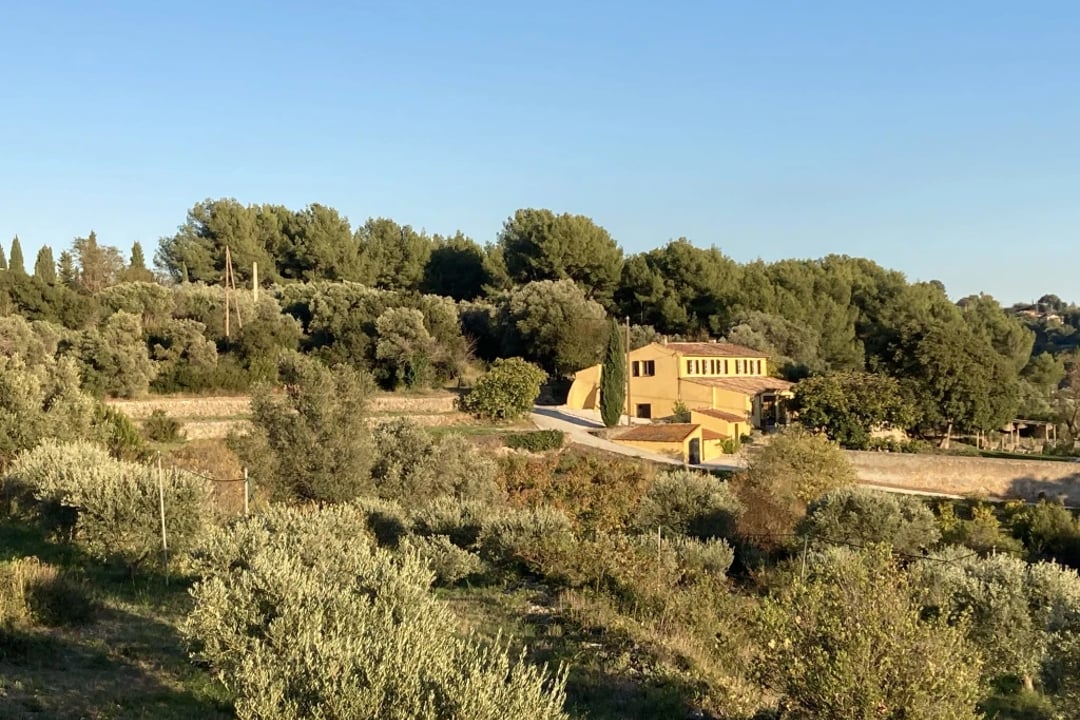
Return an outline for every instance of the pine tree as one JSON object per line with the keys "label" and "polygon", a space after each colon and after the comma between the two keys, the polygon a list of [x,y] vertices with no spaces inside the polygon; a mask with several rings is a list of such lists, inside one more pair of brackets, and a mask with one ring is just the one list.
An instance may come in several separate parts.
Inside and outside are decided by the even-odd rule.
{"label": "pine tree", "polygon": [[51,248],[46,245],[39,250],[35,263],[34,270],[34,276],[45,283],[54,284],[57,278],[56,271],[56,266]]}
{"label": "pine tree", "polygon": [[606,427],[616,426],[624,409],[626,388],[626,358],[622,334],[616,320],[612,319],[609,339],[605,352],[601,375],[600,404],[601,416]]}
{"label": "pine tree", "polygon": [[0,245],[0,270],[7,270],[8,268],[6,259],[2,245]]}
{"label": "pine tree", "polygon": [[14,274],[26,275],[24,260],[20,241],[17,235],[12,240],[10,253],[9,268]]}
{"label": "pine tree", "polygon": [[57,265],[57,279],[59,283],[67,287],[74,287],[78,280],[74,258],[71,252],[65,250],[60,253],[59,259]]}
{"label": "pine tree", "polygon": [[154,278],[152,273],[147,268],[145,262],[145,258],[140,242],[135,242],[132,247],[129,264],[124,273],[124,279],[129,282],[152,282]]}

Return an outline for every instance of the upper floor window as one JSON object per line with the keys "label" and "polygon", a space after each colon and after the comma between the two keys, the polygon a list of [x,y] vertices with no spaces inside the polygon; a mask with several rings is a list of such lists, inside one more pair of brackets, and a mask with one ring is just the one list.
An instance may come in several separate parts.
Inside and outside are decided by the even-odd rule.
{"label": "upper floor window", "polygon": [[632,364],[631,374],[635,377],[644,376],[648,377],[655,375],[655,361],[651,360],[644,361],[634,361]]}

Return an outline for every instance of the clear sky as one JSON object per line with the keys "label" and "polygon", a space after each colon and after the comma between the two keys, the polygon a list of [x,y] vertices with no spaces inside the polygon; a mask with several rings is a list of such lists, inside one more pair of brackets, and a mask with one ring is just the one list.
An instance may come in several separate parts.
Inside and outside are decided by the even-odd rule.
{"label": "clear sky", "polygon": [[102,241],[126,249],[138,239],[150,254],[160,236],[173,233],[193,203],[210,196],[301,207],[312,201],[334,206],[356,223],[375,214],[444,234],[459,229],[480,241],[492,241],[505,218],[520,206],[589,214],[631,253],[683,236],[742,260],[846,254],[868,257],[919,280],[940,279],[954,297],[984,290],[1008,304],[1051,292],[1080,302],[1074,280],[1080,261],[1080,2],[705,2],[562,2],[307,2],[73,2],[0,0],[0,244],[19,234],[29,265],[41,243],[58,248],[94,227]]}

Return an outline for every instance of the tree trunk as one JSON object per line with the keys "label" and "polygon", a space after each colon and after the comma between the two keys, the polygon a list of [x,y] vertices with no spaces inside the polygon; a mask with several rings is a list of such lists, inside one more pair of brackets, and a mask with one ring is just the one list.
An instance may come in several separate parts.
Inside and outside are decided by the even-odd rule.
{"label": "tree trunk", "polygon": [[949,421],[947,425],[946,431],[944,436],[942,439],[939,447],[946,450],[950,448],[951,436],[953,425],[952,421]]}
{"label": "tree trunk", "polygon": [[1022,677],[1022,683],[1024,688],[1028,691],[1033,692],[1034,690],[1034,684],[1032,675],[1028,673],[1024,673]]}

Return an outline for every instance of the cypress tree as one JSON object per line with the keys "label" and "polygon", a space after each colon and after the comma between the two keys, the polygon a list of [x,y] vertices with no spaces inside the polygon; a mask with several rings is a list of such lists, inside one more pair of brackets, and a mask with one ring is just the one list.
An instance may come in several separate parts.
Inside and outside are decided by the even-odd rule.
{"label": "cypress tree", "polygon": [[2,245],[0,245],[0,270],[7,270],[8,268],[7,264],[6,259]]}
{"label": "cypress tree", "polygon": [[26,275],[24,260],[20,241],[17,235],[12,240],[10,253],[9,268],[12,272],[22,275]]}
{"label": "cypress tree", "polygon": [[608,342],[605,352],[601,375],[600,402],[601,416],[606,427],[616,426],[624,409],[626,388],[626,358],[622,334],[617,321],[612,319]]}
{"label": "cypress tree", "polygon": [[35,263],[34,270],[34,276],[45,283],[52,284],[56,283],[56,267],[51,248],[46,245],[39,250]]}

